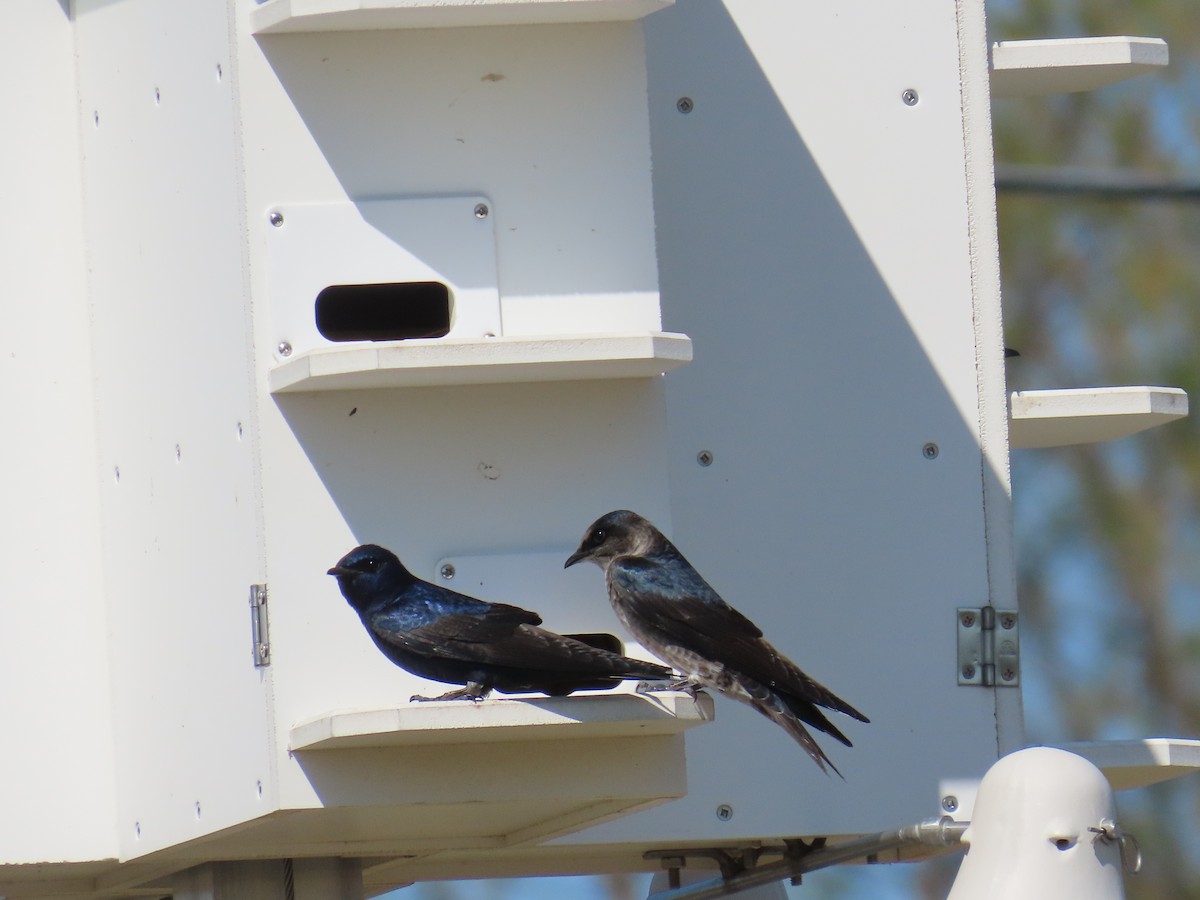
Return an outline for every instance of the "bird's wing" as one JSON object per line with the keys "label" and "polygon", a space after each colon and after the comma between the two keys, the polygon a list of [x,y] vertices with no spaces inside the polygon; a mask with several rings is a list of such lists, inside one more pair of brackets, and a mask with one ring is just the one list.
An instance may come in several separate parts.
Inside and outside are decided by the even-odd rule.
{"label": "bird's wing", "polygon": [[801,705],[808,703],[833,709],[863,721],[868,721],[865,716],[805,673],[764,639],[762,631],[743,615],[724,601],[684,559],[677,557],[660,560],[628,556],[615,562],[609,568],[609,579],[619,601],[633,618],[678,644],[798,699]]}
{"label": "bird's wing", "polygon": [[478,648],[511,639],[522,626],[535,626],[541,623],[540,615],[513,605],[486,602],[427,584],[418,584],[406,591],[403,603],[396,603],[377,611],[369,617],[369,627],[380,639],[412,651],[428,655],[470,660],[479,659]]}
{"label": "bird's wing", "polygon": [[684,559],[676,557],[663,561],[638,557],[623,557],[609,567],[609,581],[621,602],[634,618],[669,634],[693,634],[705,642],[735,638],[754,640],[762,637],[762,631],[751,621],[724,601]]}

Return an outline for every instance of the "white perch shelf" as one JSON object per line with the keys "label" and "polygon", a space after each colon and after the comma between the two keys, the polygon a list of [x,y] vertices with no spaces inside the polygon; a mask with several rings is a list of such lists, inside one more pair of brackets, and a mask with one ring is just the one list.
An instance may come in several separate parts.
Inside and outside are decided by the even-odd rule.
{"label": "white perch shelf", "polygon": [[1079,742],[1062,745],[1062,749],[1086,758],[1105,773],[1113,789],[1117,791],[1147,786],[1200,771],[1200,740],[1169,738],[1148,738],[1122,741]]}
{"label": "white perch shelf", "polygon": [[1089,91],[1165,67],[1169,60],[1168,44],[1160,38],[1117,36],[1091,38],[1003,41],[992,44],[991,67],[991,91],[993,97],[1031,96]]}
{"label": "white perch shelf", "polygon": [[671,5],[675,0],[441,0],[435,3],[428,0],[268,0],[251,11],[251,30],[255,35],[302,32],[345,31],[512,25],[580,23],[636,20]]}
{"label": "white perch shelf", "polygon": [[1188,416],[1188,397],[1183,389],[1167,387],[1130,386],[1116,387],[1028,391],[1014,392],[1010,398],[1010,446],[1014,449],[1039,448],[1101,442],[1133,434]]}
{"label": "white perch shelf", "polygon": [[692,361],[692,342],[685,334],[647,333],[629,335],[594,335],[555,337],[501,337],[465,340],[421,339],[385,344],[312,351],[287,360],[269,372],[270,392],[308,391],[642,377],[653,377]]}
{"label": "white perch shelf", "polygon": [[482,702],[454,701],[414,703],[393,708],[330,713],[292,727],[289,746],[293,752],[421,745],[644,737],[675,734],[714,719],[713,698],[701,692],[694,700],[685,693],[601,694],[553,698],[491,699]]}

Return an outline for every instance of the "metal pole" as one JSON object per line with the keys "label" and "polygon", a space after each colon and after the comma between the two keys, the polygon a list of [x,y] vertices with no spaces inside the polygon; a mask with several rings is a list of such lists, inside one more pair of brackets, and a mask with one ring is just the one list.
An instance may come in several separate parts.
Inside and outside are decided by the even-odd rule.
{"label": "metal pole", "polygon": [[753,887],[792,877],[851,860],[876,855],[905,845],[914,844],[948,847],[957,845],[968,823],[955,822],[946,816],[892,830],[864,836],[834,845],[829,845],[785,857],[778,861],[748,869],[727,879],[722,877],[650,895],[649,900],[706,900],[732,895]]}

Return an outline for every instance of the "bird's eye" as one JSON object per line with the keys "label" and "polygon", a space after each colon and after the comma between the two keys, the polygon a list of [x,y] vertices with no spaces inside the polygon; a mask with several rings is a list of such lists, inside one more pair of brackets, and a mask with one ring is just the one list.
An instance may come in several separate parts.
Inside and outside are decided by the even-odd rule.
{"label": "bird's eye", "polygon": [[591,536],[591,543],[594,545],[599,545],[603,543],[606,537],[604,529],[596,529]]}

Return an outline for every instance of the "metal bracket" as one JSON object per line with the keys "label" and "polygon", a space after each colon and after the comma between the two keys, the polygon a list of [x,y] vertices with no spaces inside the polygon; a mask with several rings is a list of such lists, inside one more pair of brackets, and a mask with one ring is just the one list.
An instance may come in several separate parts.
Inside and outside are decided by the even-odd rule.
{"label": "metal bracket", "polygon": [[251,612],[252,649],[255,667],[264,667],[270,665],[270,650],[267,609],[268,592],[266,584],[251,584],[249,594],[249,600]]}
{"label": "metal bracket", "polygon": [[1019,616],[1016,610],[997,610],[989,605],[981,608],[960,608],[956,611],[958,659],[958,684],[991,687],[1014,687],[1020,684],[1019,653]]}

